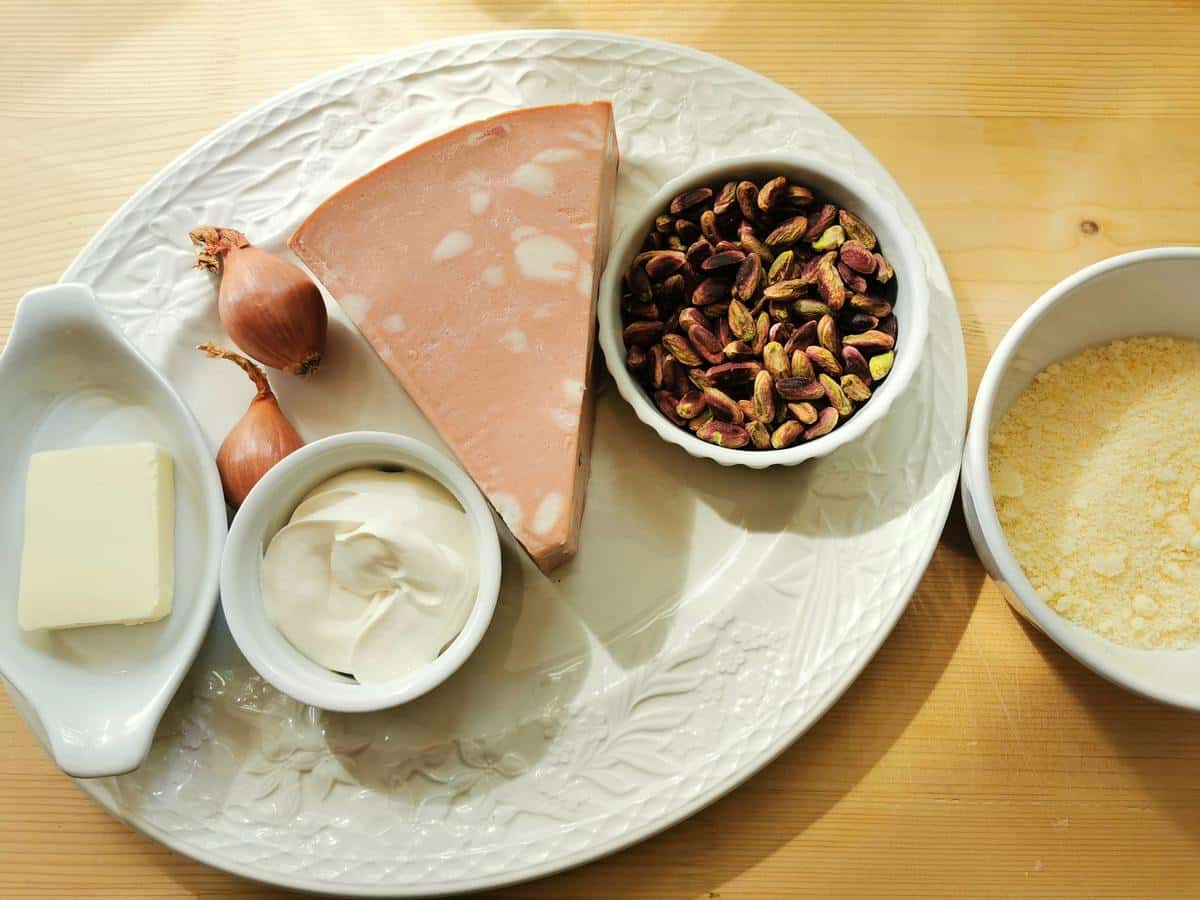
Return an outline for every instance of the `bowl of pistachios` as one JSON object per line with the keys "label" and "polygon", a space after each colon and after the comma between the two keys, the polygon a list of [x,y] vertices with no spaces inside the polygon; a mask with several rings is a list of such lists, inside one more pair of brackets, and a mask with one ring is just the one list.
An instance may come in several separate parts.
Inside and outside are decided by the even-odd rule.
{"label": "bowl of pistachios", "polygon": [[642,423],[694,456],[755,468],[794,464],[825,455],[856,439],[883,417],[911,381],[923,353],[928,324],[928,287],[916,245],[892,204],[852,174],[813,156],[769,154],[713,162],[669,182],[644,205],[618,238],[605,271],[598,303],[599,337],[613,381]]}

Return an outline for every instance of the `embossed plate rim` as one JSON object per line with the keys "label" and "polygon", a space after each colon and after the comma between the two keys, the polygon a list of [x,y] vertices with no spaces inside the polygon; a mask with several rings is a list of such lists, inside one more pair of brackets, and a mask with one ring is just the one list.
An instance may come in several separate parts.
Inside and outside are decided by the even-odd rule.
{"label": "embossed plate rim", "polygon": [[[865,638],[854,657],[819,700],[789,728],[781,729],[769,746],[694,797],[649,822],[629,828],[617,836],[516,870],[440,883],[432,890],[413,885],[355,884],[345,887],[310,877],[295,877],[222,857],[219,853],[192,845],[147,820],[133,819],[101,786],[80,782],[79,786],[119,820],[176,851],[221,870],[255,880],[300,890],[342,893],[357,896],[421,896],[487,889],[523,882],[577,866],[622,849],[670,827],[729,792],[763,768],[805,732],[844,694],[890,633],[906,607],[937,546],[940,527],[927,535],[927,545],[912,558],[916,561],[892,608],[884,612],[874,633]],[[793,94],[786,87],[726,59],[678,45],[625,35],[598,32],[551,29],[546,30],[516,30],[467,35],[407,47],[327,72],[266,100],[207,135],[156,174],[111,216],[70,265],[62,279],[70,279],[91,253],[125,217],[180,167],[248,122],[311,91],[358,72],[393,61],[447,47],[514,40],[571,39],[603,41],[645,49],[663,50],[736,73],[775,92]],[[957,482],[957,470],[966,423],[966,406],[964,401],[961,426],[953,435],[959,446],[952,473],[946,478],[936,521],[946,522]],[[962,391],[965,399],[965,355],[960,328],[955,330],[963,375]],[[823,118],[839,133],[847,132],[817,108],[807,105],[815,114]],[[856,152],[886,171],[867,150],[856,143]],[[930,246],[932,242],[914,209],[913,214]],[[934,252],[933,257],[944,276],[944,268]],[[27,712],[18,700],[18,707],[28,722]],[[951,303],[951,312],[957,324],[957,312]],[[894,181],[891,186],[903,197]]]}

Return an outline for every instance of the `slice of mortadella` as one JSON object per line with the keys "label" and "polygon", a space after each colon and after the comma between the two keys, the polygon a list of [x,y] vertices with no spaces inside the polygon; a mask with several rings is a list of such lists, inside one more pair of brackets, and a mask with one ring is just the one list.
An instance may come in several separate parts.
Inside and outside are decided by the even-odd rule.
{"label": "slice of mortadella", "polygon": [[463,127],[414,148],[356,180],[322,203],[295,232],[288,244],[327,289],[444,438],[539,567],[548,572],[576,553],[588,476],[593,412],[591,377],[596,294],[608,244],[619,154],[609,102],[520,109]]}

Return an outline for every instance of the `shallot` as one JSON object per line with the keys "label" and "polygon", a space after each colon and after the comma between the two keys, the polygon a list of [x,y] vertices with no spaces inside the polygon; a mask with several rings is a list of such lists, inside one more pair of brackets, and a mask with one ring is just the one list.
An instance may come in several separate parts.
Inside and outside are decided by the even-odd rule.
{"label": "shallot", "polygon": [[216,460],[227,503],[237,509],[254,486],[276,463],[303,445],[303,441],[280,407],[264,372],[246,357],[206,342],[197,347],[211,357],[229,360],[243,369],[255,385],[257,392],[243,416],[224,439],[218,451]]}
{"label": "shallot", "polygon": [[299,375],[307,375],[316,370],[324,353],[327,329],[327,310],[319,290],[313,281],[298,267],[252,245],[242,232],[227,228],[201,227],[191,231],[189,236],[197,248],[197,267],[220,274],[218,310],[223,325],[239,348],[267,366]]}

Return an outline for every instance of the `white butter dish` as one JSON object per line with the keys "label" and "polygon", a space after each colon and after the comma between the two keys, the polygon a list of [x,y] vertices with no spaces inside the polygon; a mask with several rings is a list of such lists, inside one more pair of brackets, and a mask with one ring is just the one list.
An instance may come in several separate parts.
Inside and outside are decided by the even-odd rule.
{"label": "white butter dish", "polygon": [[[0,358],[0,462],[0,521],[5,540],[0,543],[0,671],[20,704],[26,705],[40,721],[45,739],[59,767],[76,777],[99,777],[131,772],[145,758],[162,714],[200,647],[216,604],[220,556],[227,529],[225,506],[214,460],[194,417],[172,388],[133,347],[99,306],[87,285],[64,284],[31,291],[19,303],[8,344]],[[175,563],[173,612],[161,621],[134,626],[108,625],[65,630],[22,632],[17,615],[23,535],[26,478],[30,456],[38,451],[151,441],[168,451],[175,464]]]}

